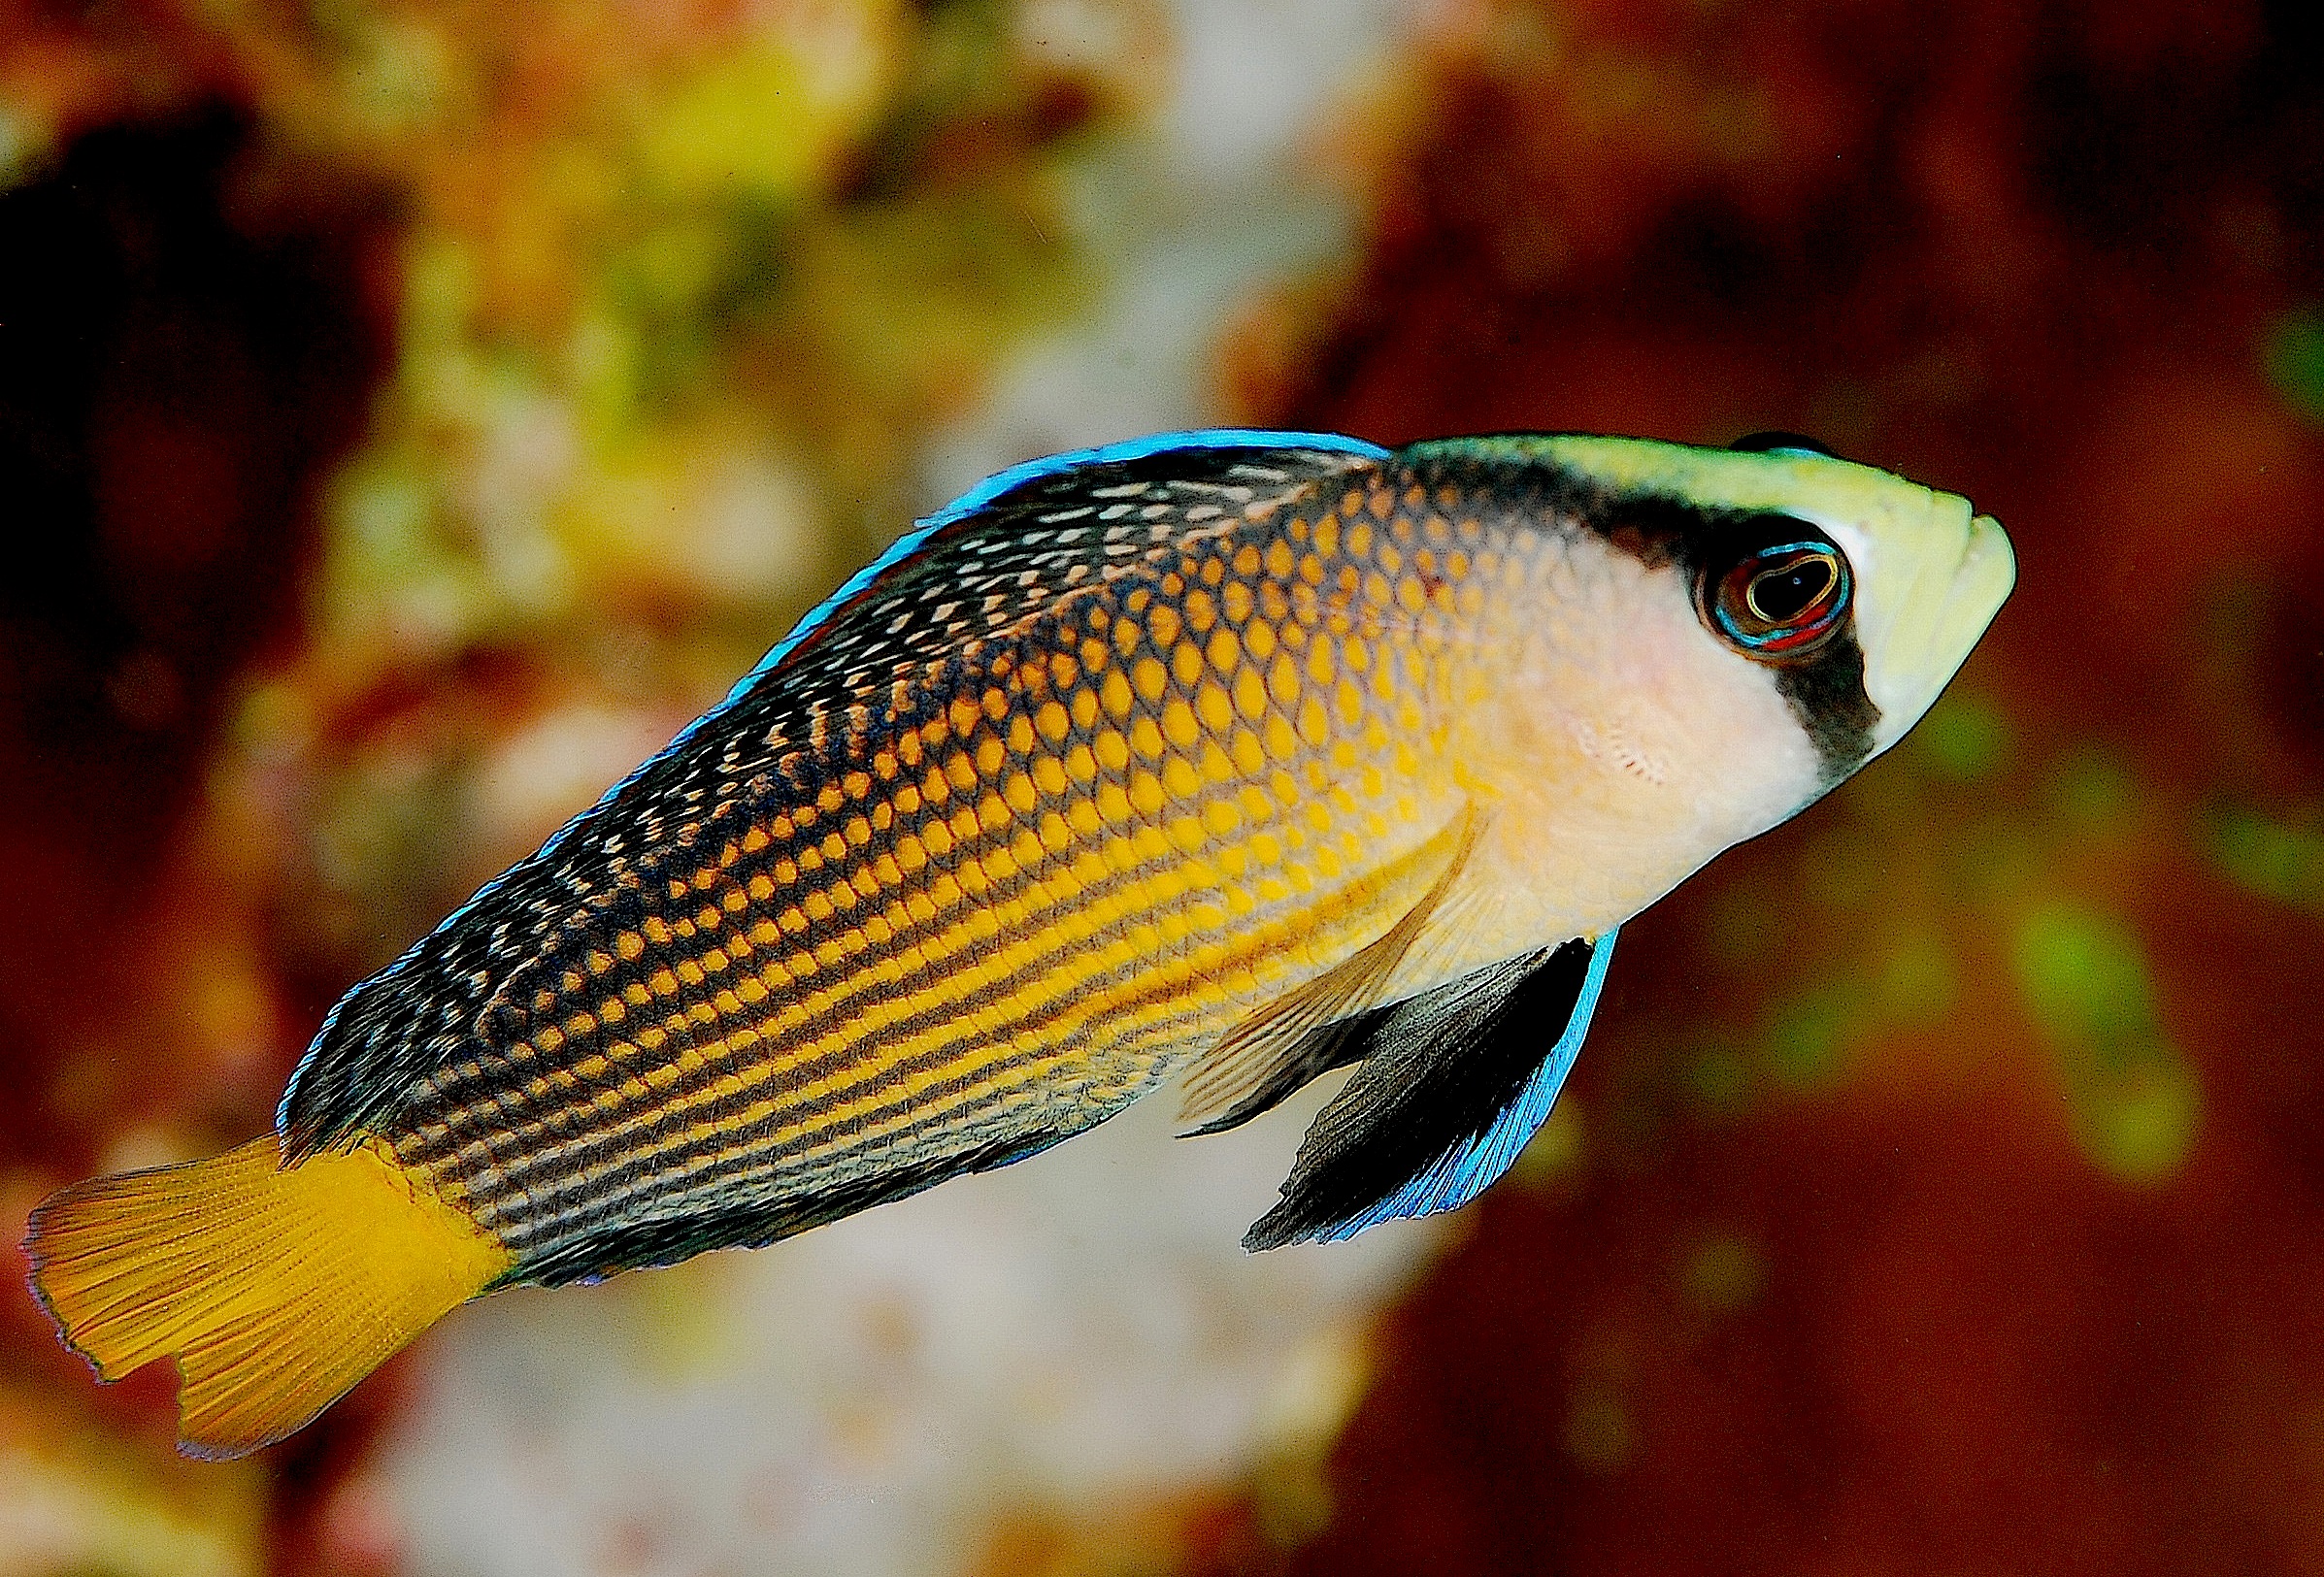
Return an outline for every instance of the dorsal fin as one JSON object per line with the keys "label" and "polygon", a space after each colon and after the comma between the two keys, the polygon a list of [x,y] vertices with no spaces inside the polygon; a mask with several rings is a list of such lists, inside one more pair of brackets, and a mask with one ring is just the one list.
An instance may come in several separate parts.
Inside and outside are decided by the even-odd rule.
{"label": "dorsal fin", "polygon": [[[1617,933],[1609,931],[1592,943],[1578,939],[1502,963],[1365,1017],[1344,1050],[1363,1058],[1356,1073],[1310,1126],[1278,1202],[1245,1234],[1245,1246],[1255,1251],[1303,1240],[1340,1240],[1387,1219],[1430,1214],[1466,1203],[1501,1175],[1548,1115],[1586,1033]],[[1546,1023],[1561,1027],[1545,1057],[1536,1032]]]}
{"label": "dorsal fin", "polygon": [[917,558],[946,530],[984,515],[997,517],[994,523],[1031,524],[1045,504],[1055,513],[1061,496],[1072,490],[1053,485],[1059,477],[1100,484],[1099,472],[1172,455],[1245,450],[1345,454],[1368,460],[1386,459],[1391,451],[1371,443],[1339,435],[1287,431],[1224,428],[1166,433],[1037,458],[998,472],[923,519],[797,622],[732,689],[722,706],[748,692],[762,676],[776,671],[836,614],[889,575],[896,567]]}
{"label": "dorsal fin", "polygon": [[1306,985],[1274,1000],[1229,1032],[1194,1061],[1185,1078],[1179,1117],[1196,1125],[1185,1137],[1230,1130],[1272,1107],[1313,1077],[1352,1058],[1316,1062],[1317,1057],[1335,1055],[1327,1031],[1373,1006],[1456,882],[1479,838],[1479,819],[1473,807],[1464,805],[1461,814],[1407,859],[1439,867],[1421,896],[1385,934]]}

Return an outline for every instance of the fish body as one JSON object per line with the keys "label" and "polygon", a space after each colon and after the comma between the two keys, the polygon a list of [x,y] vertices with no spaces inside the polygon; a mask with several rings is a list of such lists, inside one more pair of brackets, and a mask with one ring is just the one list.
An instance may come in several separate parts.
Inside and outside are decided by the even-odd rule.
{"label": "fish body", "polygon": [[[960,1174],[1025,1159],[1178,1077],[1204,1132],[1245,1120],[1333,1066],[1359,1067],[1314,1126],[1253,1246],[1336,1235],[1462,1202],[1496,1178],[1546,1114],[1582,1037],[1619,926],[1723,849],[1792,816],[1900,737],[1946,682],[2010,589],[2008,539],[1963,501],[1792,444],[1732,451],[1567,435],[1444,440],[1394,450],[1332,436],[1219,432],[1157,439],[1020,466],[934,515],[800,625],[716,708],[334,1009],[285,1092],[275,1134],[213,1162],[77,1185],[36,1211],[28,1247],[43,1302],[105,1378],[165,1354],[179,1358],[188,1444],[230,1455],[281,1437],[451,1305],[493,1287],[581,1280],[780,1237]],[[1517,1027],[1564,1025],[1548,1046]]]}

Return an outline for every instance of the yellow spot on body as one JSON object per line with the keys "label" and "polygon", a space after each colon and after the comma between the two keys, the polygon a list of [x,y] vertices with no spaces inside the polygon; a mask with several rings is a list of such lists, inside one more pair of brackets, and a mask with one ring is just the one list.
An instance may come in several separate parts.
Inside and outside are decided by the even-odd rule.
{"label": "yellow spot on body", "polygon": [[1278,761],[1288,760],[1298,753],[1299,739],[1289,720],[1280,713],[1271,713],[1264,724],[1266,748],[1269,755]]}
{"label": "yellow spot on body", "polygon": [[1214,682],[1204,684],[1196,695],[1195,706],[1203,725],[1213,732],[1222,732],[1232,725],[1234,714],[1234,706],[1225,690]]}
{"label": "yellow spot on body", "polygon": [[1300,698],[1301,687],[1297,666],[1286,653],[1278,656],[1269,671],[1266,682],[1266,691],[1278,706],[1288,708],[1296,705]]}
{"label": "yellow spot on body", "polygon": [[1266,683],[1255,667],[1245,667],[1238,674],[1235,680],[1234,699],[1236,708],[1247,720],[1255,721],[1267,712],[1268,691]]}
{"label": "yellow spot on body", "polygon": [[[1174,697],[1164,706],[1162,713],[1162,734],[1174,744],[1181,748],[1190,747],[1199,737],[1200,731],[1192,708],[1182,700]],[[1138,743],[1138,726],[1133,727],[1133,741]],[[1142,718],[1139,725],[1146,725],[1146,720]]]}

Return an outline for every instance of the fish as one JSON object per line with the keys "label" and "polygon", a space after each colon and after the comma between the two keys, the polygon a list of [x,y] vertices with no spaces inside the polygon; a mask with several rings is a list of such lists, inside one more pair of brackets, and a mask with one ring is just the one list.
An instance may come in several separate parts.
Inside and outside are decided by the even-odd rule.
{"label": "fish", "polygon": [[716,706],[332,1008],[282,1095],[274,1131],[218,1157],[67,1186],[32,1213],[25,1246],[40,1305],[102,1381],[174,1359],[183,1450],[228,1459],[284,1438],[459,1303],[515,1284],[572,1284],[780,1239],[954,1178],[1025,1161],[1176,1080],[1191,1133],[1235,1128],[1332,1069],[1353,1068],[1314,1119],[1248,1248],[1343,1239],[1380,1222],[1457,1208],[1499,1178],[1550,1111],[1586,1034],[1620,927],[1723,850],[1785,822],[1900,739],[1946,686],[2014,586],[2009,538],[1967,502],[1777,433],[1720,448],[1580,434],[1511,434],[1382,445],[1331,434],[1226,430],[1160,436],[1018,465],[934,512],[796,625]]}

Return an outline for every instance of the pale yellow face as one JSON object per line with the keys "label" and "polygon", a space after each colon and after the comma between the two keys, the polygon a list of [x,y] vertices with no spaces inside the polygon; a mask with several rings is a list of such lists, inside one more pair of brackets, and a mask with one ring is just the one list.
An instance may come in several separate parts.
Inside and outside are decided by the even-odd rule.
{"label": "pale yellow face", "polygon": [[[1480,675],[1470,748],[1494,805],[1491,924],[1476,943],[1479,954],[1551,936],[1593,935],[1631,918],[1724,849],[1787,820],[1906,732],[1927,711],[2007,597],[2015,573],[2007,536],[1961,498],[1817,453],[1706,450],[1630,440],[1553,437],[1526,444],[1598,489],[1610,518],[1578,531],[1553,531],[1491,652],[1492,673]],[[1706,616],[1701,581],[1707,569],[1683,539],[1643,549],[1605,531],[1638,498],[1681,506],[1660,516],[1787,518],[1814,528],[1845,557],[1850,595],[1844,629],[1862,654],[1859,728],[1851,751],[1837,765],[1815,736],[1820,700],[1800,683],[1802,666],[1743,650]]]}
{"label": "pale yellow face", "polygon": [[1865,657],[1865,689],[1881,713],[1874,732],[1874,754],[1890,746],[1917,722],[1956,673],[2014,587],[2015,560],[2008,537],[1993,517],[1976,514],[1967,498],[1924,486],[1869,466],[1799,450],[1753,452],[1696,448],[1627,439],[1558,437],[1542,441],[1543,451],[1619,489],[1667,494],[1709,508],[1785,513],[1818,527],[1845,551],[1855,575],[1855,634]]}

